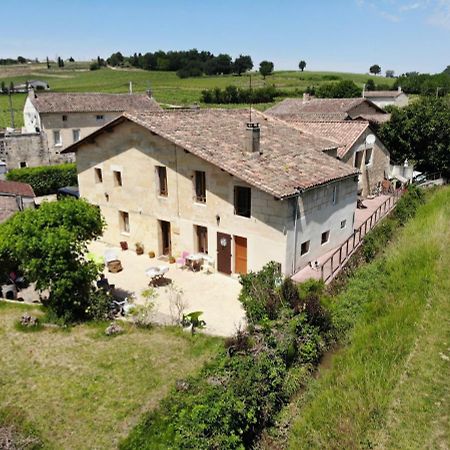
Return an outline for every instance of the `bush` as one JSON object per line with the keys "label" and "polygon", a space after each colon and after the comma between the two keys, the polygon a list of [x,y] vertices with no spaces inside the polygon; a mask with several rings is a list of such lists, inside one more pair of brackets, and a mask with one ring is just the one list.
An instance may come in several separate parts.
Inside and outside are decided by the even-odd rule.
{"label": "bush", "polygon": [[87,308],[86,309],[86,314],[89,319],[95,321],[103,321],[108,320],[112,318],[111,304],[113,299],[110,294],[102,289],[97,290],[93,292],[89,299]]}
{"label": "bush", "polygon": [[315,89],[315,95],[319,98],[355,98],[361,96],[361,90],[353,81],[349,80],[343,80],[336,83],[325,83],[316,88]]}
{"label": "bush", "polygon": [[364,237],[364,242],[362,248],[362,252],[366,262],[369,262],[375,258],[385,247],[387,243],[392,237],[395,229],[398,224],[398,222],[392,219],[387,218]]}
{"label": "bush", "polygon": [[66,186],[77,186],[77,173],[75,164],[62,164],[60,165],[27,168],[13,169],[7,173],[7,179],[11,181],[16,181],[30,184],[37,196],[55,194],[59,188]]}
{"label": "bush", "polygon": [[214,103],[217,104],[231,104],[254,103],[268,103],[274,101],[275,97],[283,95],[284,93],[275,89],[275,87],[271,86],[253,89],[239,88],[231,84],[224,89],[217,88],[202,91],[201,101],[208,104]]}
{"label": "bush", "polygon": [[414,185],[409,185],[407,191],[397,203],[396,207],[392,216],[399,221],[400,225],[404,225],[408,220],[414,216],[419,206],[424,203],[424,195],[422,190]]}

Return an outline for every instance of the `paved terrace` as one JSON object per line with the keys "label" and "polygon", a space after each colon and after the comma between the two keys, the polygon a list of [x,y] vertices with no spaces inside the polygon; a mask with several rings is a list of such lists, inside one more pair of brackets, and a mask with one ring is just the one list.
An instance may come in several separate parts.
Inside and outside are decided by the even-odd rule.
{"label": "paved terrace", "polygon": [[[196,311],[203,311],[202,319],[206,322],[205,333],[221,336],[232,336],[239,326],[245,326],[245,313],[238,299],[240,284],[238,279],[217,273],[207,274],[179,268],[174,264],[154,258],[150,259],[146,254],[138,256],[133,250],[122,251],[118,248],[110,246],[100,241],[96,241],[89,245],[89,251],[102,258],[107,249],[115,249],[124,269],[118,273],[110,273],[105,269],[105,274],[110,284],[114,284],[116,289],[128,293],[133,293],[136,297],[136,303],[143,303],[142,291],[148,287],[150,278],[146,276],[145,271],[148,267],[165,265],[171,267],[165,277],[183,291],[183,298],[189,304],[184,313]],[[169,304],[169,290],[167,286],[159,286],[155,288],[158,295],[154,301],[156,306],[155,322],[162,324],[171,324],[171,318]]]}
{"label": "paved terrace", "polygon": [[[356,209],[355,214],[354,230],[358,229],[377,209],[381,205],[390,197],[387,195],[381,195],[372,199],[364,199],[363,203],[368,209]],[[296,282],[300,283],[312,278],[317,280],[321,279],[321,268],[324,262],[328,260],[339,247],[336,247],[331,250],[319,258],[318,259],[319,268],[317,269],[307,266],[292,276],[292,279]]]}

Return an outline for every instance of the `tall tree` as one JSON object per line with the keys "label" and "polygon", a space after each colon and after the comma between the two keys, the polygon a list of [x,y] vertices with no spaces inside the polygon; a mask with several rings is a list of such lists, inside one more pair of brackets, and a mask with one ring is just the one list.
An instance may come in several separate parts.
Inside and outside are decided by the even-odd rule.
{"label": "tall tree", "polygon": [[302,59],[299,63],[299,69],[303,72],[306,67],[306,62],[303,60]]}
{"label": "tall tree", "polygon": [[247,71],[252,69],[253,67],[253,63],[251,57],[248,55],[244,55],[240,54],[239,57],[235,59],[233,66],[234,72],[238,74],[239,76]]}
{"label": "tall tree", "polygon": [[273,74],[274,66],[273,62],[267,61],[265,60],[260,63],[259,71],[260,73],[263,77],[265,80],[266,76]]}
{"label": "tall tree", "polygon": [[394,74],[395,74],[394,70],[386,70],[386,77],[389,78],[394,78]]}
{"label": "tall tree", "polygon": [[48,56],[47,55],[46,60],[47,69],[50,69],[50,64]]}
{"label": "tall tree", "polygon": [[370,67],[369,71],[375,75],[377,75],[381,73],[381,67],[377,64],[375,64]]}

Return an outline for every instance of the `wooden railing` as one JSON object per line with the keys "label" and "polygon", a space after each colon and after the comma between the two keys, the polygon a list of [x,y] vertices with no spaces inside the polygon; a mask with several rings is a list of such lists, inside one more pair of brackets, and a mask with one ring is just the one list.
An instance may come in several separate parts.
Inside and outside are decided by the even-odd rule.
{"label": "wooden railing", "polygon": [[354,230],[353,234],[321,265],[321,279],[326,283],[332,280],[334,277],[347,262],[350,257],[362,243],[364,238],[369,231],[373,229],[375,225],[393,209],[403,192],[399,190],[394,192],[394,194],[386,199],[372,214],[369,218],[362,223],[361,226]]}

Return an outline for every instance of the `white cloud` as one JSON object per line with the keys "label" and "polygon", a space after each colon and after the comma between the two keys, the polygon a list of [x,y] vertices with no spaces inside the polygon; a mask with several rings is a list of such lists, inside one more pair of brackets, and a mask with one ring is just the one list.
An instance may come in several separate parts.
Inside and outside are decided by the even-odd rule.
{"label": "white cloud", "polygon": [[399,7],[399,11],[402,12],[406,12],[418,9],[422,7],[424,5],[420,2],[415,2],[417,3],[407,4],[403,5]]}
{"label": "white cloud", "polygon": [[450,30],[450,0],[437,0],[433,10],[432,14],[428,16],[427,21],[428,24],[433,26]]}

